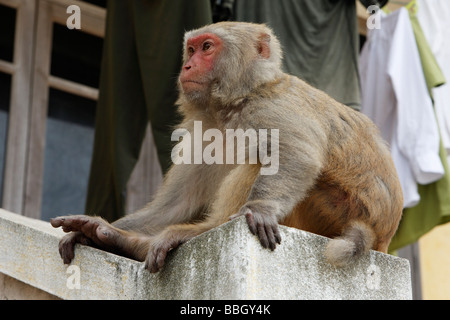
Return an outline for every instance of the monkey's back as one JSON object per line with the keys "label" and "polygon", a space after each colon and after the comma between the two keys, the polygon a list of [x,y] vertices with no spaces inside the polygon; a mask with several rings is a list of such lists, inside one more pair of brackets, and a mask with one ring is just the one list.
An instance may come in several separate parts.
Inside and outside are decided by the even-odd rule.
{"label": "monkey's back", "polygon": [[[368,117],[336,101],[323,92],[314,88],[298,78],[291,76],[282,81],[290,96],[286,99],[295,103],[283,105],[288,111],[297,115],[294,121],[299,123],[294,130],[312,130],[312,124],[321,126],[319,131],[325,135],[325,147],[323,166],[314,186],[309,192],[308,196],[294,209],[299,212],[290,216],[284,223],[305,230],[331,237],[338,236],[349,220],[360,220],[372,226],[378,236],[376,249],[385,251],[398,226],[402,214],[403,202],[402,190],[398,178],[387,144],[383,141],[378,129]],[[312,138],[323,139],[318,133],[314,132]]]}

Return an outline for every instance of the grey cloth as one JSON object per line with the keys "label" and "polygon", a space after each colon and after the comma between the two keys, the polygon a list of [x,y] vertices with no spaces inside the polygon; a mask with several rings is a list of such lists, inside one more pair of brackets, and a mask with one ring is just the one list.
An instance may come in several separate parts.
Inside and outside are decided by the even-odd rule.
{"label": "grey cloth", "polygon": [[359,37],[358,33],[355,2],[346,0],[236,0],[235,7],[235,20],[259,23],[265,23],[272,28],[282,44],[284,51],[284,60],[283,64],[285,71],[302,79],[314,86],[324,91],[337,100],[358,110],[360,103],[360,90],[358,76]]}
{"label": "grey cloth", "polygon": [[125,193],[126,184],[138,158],[148,121],[150,121],[155,145],[163,171],[167,170],[171,163],[170,156],[172,145],[170,138],[172,129],[180,120],[176,111],[175,102],[178,96],[177,87],[177,76],[181,68],[181,56],[184,32],[212,22],[209,0],[166,0],[150,1],[144,0],[122,1],[108,1],[106,26],[100,82],[100,93],[96,113],[95,136],[85,213],[99,216],[113,222],[124,215]]}

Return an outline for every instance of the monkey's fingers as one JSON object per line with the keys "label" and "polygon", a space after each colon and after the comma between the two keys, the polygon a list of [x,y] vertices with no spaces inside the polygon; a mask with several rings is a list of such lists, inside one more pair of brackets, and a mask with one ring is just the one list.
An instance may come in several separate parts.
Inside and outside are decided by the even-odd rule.
{"label": "monkey's fingers", "polygon": [[253,212],[252,214],[251,210],[247,210],[247,211],[245,214],[246,220],[250,230],[252,234],[257,235],[258,235],[258,231],[257,224],[254,217]]}
{"label": "monkey's fingers", "polygon": [[275,240],[277,244],[281,244],[281,240],[282,238],[280,233],[279,230],[278,223],[274,229],[274,234]]}
{"label": "monkey's fingers", "polygon": [[75,215],[71,216],[65,216],[54,218],[50,220],[51,225],[56,228],[61,226],[64,232],[74,232],[79,231],[99,245],[102,245],[104,241],[108,237],[103,237],[100,241],[99,232],[101,231],[114,228],[105,221],[99,217],[95,217],[83,215]]}
{"label": "monkey's fingers", "polygon": [[87,217],[83,215],[75,215],[71,216],[63,216],[50,219],[50,222],[53,227],[57,228],[61,226],[64,232],[79,231],[83,225],[89,221],[89,217]]}
{"label": "monkey's fingers", "polygon": [[60,255],[63,260],[64,264],[70,264],[72,260],[74,257],[74,248],[76,243],[84,244],[85,245],[89,245],[90,243],[89,239],[86,237],[80,232],[75,232],[67,235],[62,238],[59,243],[59,251]]}
{"label": "monkey's fingers", "polygon": [[166,254],[166,252],[165,251],[158,248],[155,252],[152,252],[145,262],[145,269],[149,270],[152,273],[156,273],[163,267]]}
{"label": "monkey's fingers", "polygon": [[276,248],[276,244],[280,244],[281,242],[281,237],[279,233],[278,226],[277,224],[273,225],[274,224],[266,224],[264,227],[264,231],[268,241],[268,246],[272,251]]}
{"label": "monkey's fingers", "polygon": [[257,234],[261,244],[264,248],[269,248],[270,246],[271,250],[275,249],[271,247],[271,244],[269,240],[268,234],[266,233],[266,229],[264,223],[258,223],[257,226]]}
{"label": "monkey's fingers", "polygon": [[257,226],[258,236],[263,247],[271,249],[273,251],[276,247],[276,245],[281,243],[281,237],[279,233],[278,226],[279,225],[275,222],[276,223],[266,221],[262,220],[264,221],[259,222]]}
{"label": "monkey's fingers", "polygon": [[168,252],[178,247],[182,242],[179,238],[175,237],[169,233],[169,235],[156,237],[151,240],[150,248],[146,258],[144,267],[152,273],[156,273],[164,266],[165,262]]}
{"label": "monkey's fingers", "polygon": [[59,253],[62,259],[64,264],[70,264],[70,263],[74,257],[74,249],[75,241],[74,234],[69,234],[62,238],[59,243]]}
{"label": "monkey's fingers", "polygon": [[265,248],[275,249],[276,245],[281,243],[281,236],[279,232],[278,224],[275,218],[270,216],[266,216],[258,213],[254,213],[249,208],[245,213],[246,220],[250,230],[252,234],[257,235],[260,241],[261,245]]}
{"label": "monkey's fingers", "polygon": [[257,228],[257,224],[251,210],[247,208],[243,208],[237,213],[231,216],[230,216],[229,220],[233,220],[239,217],[244,216],[246,216],[245,217],[251,233],[255,235],[258,235]]}
{"label": "monkey's fingers", "polygon": [[149,255],[146,259],[144,267],[152,273],[155,273],[159,271],[164,265],[165,259],[167,255],[168,251],[170,251],[170,249],[165,247],[156,247],[149,251]]}

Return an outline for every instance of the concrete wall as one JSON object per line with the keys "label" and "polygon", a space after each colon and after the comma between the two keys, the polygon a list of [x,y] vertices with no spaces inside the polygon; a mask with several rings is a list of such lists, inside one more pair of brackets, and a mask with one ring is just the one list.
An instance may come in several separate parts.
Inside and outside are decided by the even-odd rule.
{"label": "concrete wall", "polygon": [[29,299],[38,300],[59,300],[61,299],[44,291],[27,284],[7,275],[0,273],[0,300],[31,300]]}
{"label": "concrete wall", "polygon": [[340,269],[334,267],[323,261],[322,252],[329,239],[292,228],[281,227],[282,243],[274,252],[262,249],[256,237],[251,235],[244,219],[235,220],[203,234],[171,252],[163,270],[157,274],[151,274],[144,269],[142,263],[89,247],[77,245],[75,258],[70,267],[64,265],[58,254],[58,242],[63,233],[58,229],[54,229],[46,222],[27,218],[0,209],[0,290],[0,299],[56,299],[278,299],[412,299],[409,264],[407,260],[372,251],[354,265]]}

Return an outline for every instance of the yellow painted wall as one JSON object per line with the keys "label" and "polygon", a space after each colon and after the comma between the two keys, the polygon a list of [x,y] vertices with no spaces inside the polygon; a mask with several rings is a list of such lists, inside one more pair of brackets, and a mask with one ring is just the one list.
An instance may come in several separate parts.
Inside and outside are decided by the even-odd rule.
{"label": "yellow painted wall", "polygon": [[420,257],[422,284],[422,289],[423,299],[427,300],[432,299],[441,299],[450,300],[450,223],[434,228],[433,230],[422,237],[419,242],[420,250]]}

